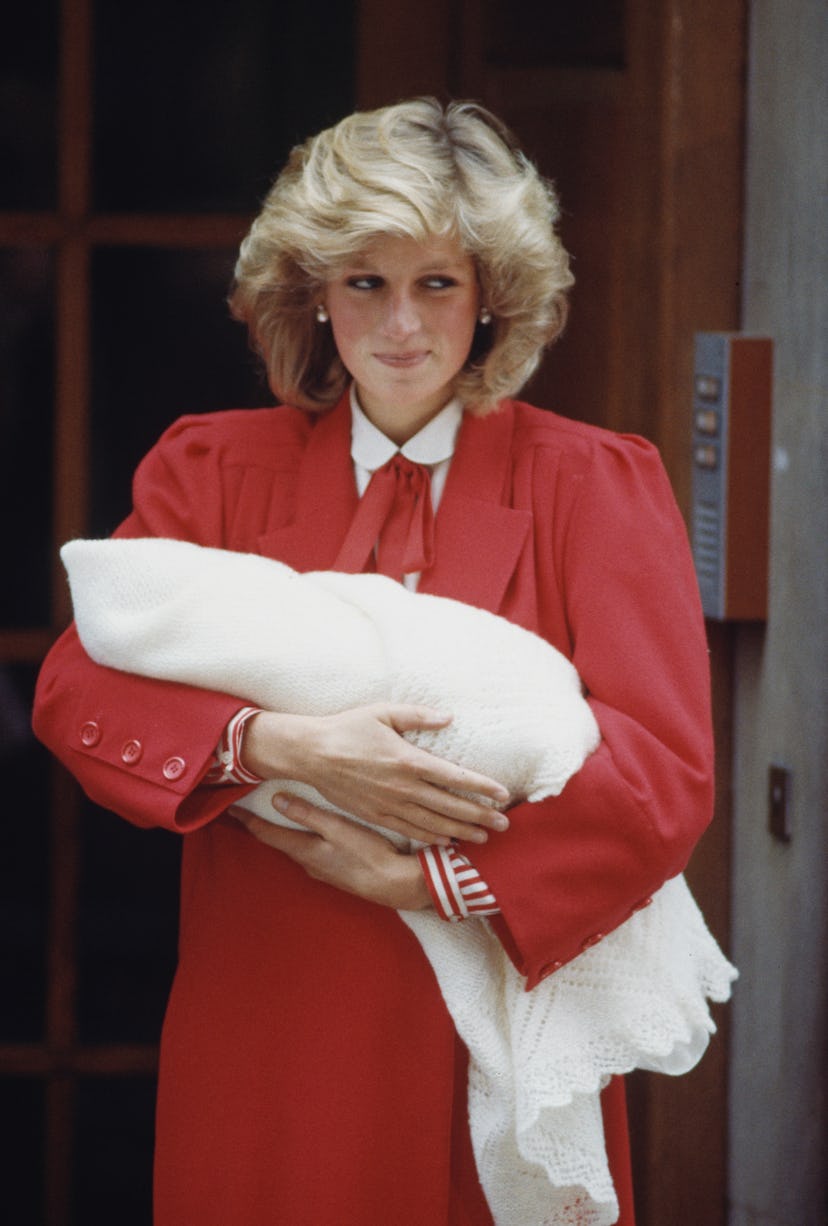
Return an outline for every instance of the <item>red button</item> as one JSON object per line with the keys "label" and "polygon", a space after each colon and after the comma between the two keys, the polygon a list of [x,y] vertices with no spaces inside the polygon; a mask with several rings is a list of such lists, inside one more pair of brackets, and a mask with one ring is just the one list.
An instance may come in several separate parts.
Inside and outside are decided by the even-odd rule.
{"label": "red button", "polygon": [[602,941],[604,937],[604,934],[599,932],[590,936],[584,940],[582,948],[586,949],[596,945]]}
{"label": "red button", "polygon": [[540,972],[540,978],[545,979],[555,972],[561,969],[564,963],[556,960],[544,966]]}
{"label": "red button", "polygon": [[80,733],[80,738],[83,745],[88,748],[94,747],[100,742],[102,733],[98,724],[93,721],[88,721],[82,727]]}
{"label": "red button", "polygon": [[637,912],[642,910],[653,904],[653,897],[649,897],[644,899],[635,905],[632,912]]}
{"label": "red button", "polygon": [[143,753],[143,748],[140,740],[131,739],[126,742],[123,747],[121,753],[122,761],[127,765],[136,765],[140,760]]}
{"label": "red button", "polygon": [[174,781],[180,778],[186,769],[186,763],[184,759],[180,757],[175,756],[168,759],[164,764],[162,771],[165,778],[170,781]]}

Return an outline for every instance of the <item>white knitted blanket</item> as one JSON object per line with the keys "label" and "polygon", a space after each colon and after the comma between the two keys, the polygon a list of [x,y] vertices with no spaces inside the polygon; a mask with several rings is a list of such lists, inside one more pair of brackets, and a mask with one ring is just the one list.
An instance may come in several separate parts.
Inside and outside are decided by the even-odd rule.
{"label": "white knitted blanket", "polygon": [[[409,734],[412,740],[441,756],[500,780],[515,799],[537,800],[558,793],[599,742],[599,733],[573,665],[539,637],[487,612],[445,598],[413,593],[383,576],[319,572],[302,575],[275,561],[166,539],[71,541],[61,552],[70,580],[78,632],[90,657],[110,667],[236,694],[243,700],[286,713],[325,714],[376,701],[425,704],[454,714],[453,723],[438,732]],[[430,911],[401,913],[428,956],[455,1024],[470,1052],[469,1103],[471,1133],[481,1182],[497,1226],[611,1226],[619,1213],[604,1146],[599,1094],[611,1075],[642,1068],[677,1074],[694,1067],[715,1028],[706,1000],[726,1001],[736,974],[711,936],[682,876],[665,884],[647,908],[529,992],[485,920],[448,925]],[[269,802],[276,790],[290,790],[330,809],[319,793],[289,781],[266,781],[243,802],[269,821],[286,824]]]}

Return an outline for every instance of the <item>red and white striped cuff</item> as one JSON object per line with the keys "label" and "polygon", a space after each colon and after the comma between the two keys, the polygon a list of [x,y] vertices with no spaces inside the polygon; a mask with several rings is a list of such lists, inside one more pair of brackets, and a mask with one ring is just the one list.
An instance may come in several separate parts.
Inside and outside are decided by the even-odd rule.
{"label": "red and white striped cuff", "polygon": [[253,707],[244,707],[233,716],[225,728],[220,741],[216,748],[214,760],[201,782],[210,786],[220,786],[246,784],[257,784],[263,781],[260,777],[245,769],[241,761],[241,748],[244,729],[247,722],[252,716],[259,713],[260,709]]}
{"label": "red and white striped cuff", "polygon": [[419,851],[418,856],[435,909],[440,917],[449,922],[458,922],[465,919],[498,914],[500,909],[494,896],[486,883],[468,859],[453,847],[428,846]]}

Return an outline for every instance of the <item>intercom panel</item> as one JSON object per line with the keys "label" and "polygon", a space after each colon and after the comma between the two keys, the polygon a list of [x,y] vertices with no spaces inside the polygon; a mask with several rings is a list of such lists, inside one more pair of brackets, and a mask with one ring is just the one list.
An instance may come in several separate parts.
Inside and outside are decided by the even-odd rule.
{"label": "intercom panel", "polygon": [[693,398],[693,479],[692,534],[694,558],[704,612],[710,619],[763,620],[767,614],[771,417],[772,343],[768,338],[714,332],[696,335]]}

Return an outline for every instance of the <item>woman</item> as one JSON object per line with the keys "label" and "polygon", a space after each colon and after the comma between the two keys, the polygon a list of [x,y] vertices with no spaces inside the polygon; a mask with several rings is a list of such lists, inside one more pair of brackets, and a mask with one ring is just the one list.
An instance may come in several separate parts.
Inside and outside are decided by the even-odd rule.
{"label": "woman", "polygon": [[[498,122],[478,106],[422,100],[350,117],[293,152],[242,247],[231,304],[264,358],[274,392],[288,407],[183,418],[167,432],[136,473],[133,510],[120,535],[171,537],[274,557],[302,571],[379,569],[415,587],[489,609],[542,635],[575,661],[600,728],[603,742],[559,797],[508,809],[500,782],[461,770],[409,745],[401,732],[441,725],[451,715],[413,707],[367,707],[318,720],[243,708],[236,698],[100,669],[86,657],[71,628],[52,651],[40,679],[35,728],[97,801],[142,826],[162,825],[185,834],[179,964],[162,1038],[156,1168],[156,1222],[173,1223],[482,1226],[492,1221],[477,1179],[466,1117],[466,1060],[424,956],[394,910],[433,907],[448,921],[491,922],[529,990],[628,918],[665,880],[681,871],[712,810],[708,680],[703,626],[683,526],[655,450],[641,439],[612,435],[512,400],[564,323],[569,263],[554,231],[555,197]],[[260,778],[295,778],[311,784],[338,808],[431,845],[420,855],[401,854],[382,837],[294,798],[282,808],[305,832],[226,813]],[[614,1080],[602,1096],[607,1142],[624,1226],[633,1222],[622,1083]]]}

